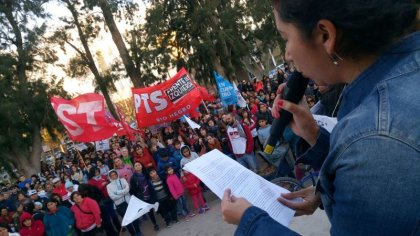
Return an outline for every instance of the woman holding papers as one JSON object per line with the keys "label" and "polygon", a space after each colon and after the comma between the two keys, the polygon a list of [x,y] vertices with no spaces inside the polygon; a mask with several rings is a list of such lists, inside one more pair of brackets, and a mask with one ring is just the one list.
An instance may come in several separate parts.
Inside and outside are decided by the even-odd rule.
{"label": "woman holding papers", "polygon": [[[279,109],[285,109],[294,115],[290,126],[295,133],[302,138],[300,145],[305,151],[297,155],[308,164],[321,168],[319,181],[316,190],[312,188],[293,193],[282,195],[278,200],[283,204],[296,210],[296,215],[311,214],[322,204],[331,222],[331,235],[420,235],[419,221],[420,203],[418,199],[420,188],[419,182],[420,176],[420,103],[418,97],[420,70],[420,37],[417,5],[410,0],[376,0],[372,1],[338,0],[273,0],[275,21],[279,32],[286,41],[285,57],[305,76],[320,84],[348,84],[343,92],[341,106],[337,115],[338,123],[331,134],[316,124],[306,104],[297,105],[281,99],[283,85],[279,89],[279,95],[274,104],[273,113],[274,118],[279,118]],[[253,207],[244,199],[238,199],[227,191],[222,204],[222,211],[227,222],[239,225],[235,235],[291,235],[295,233],[271,219],[263,210]],[[302,197],[304,202],[294,202],[290,199]]]}

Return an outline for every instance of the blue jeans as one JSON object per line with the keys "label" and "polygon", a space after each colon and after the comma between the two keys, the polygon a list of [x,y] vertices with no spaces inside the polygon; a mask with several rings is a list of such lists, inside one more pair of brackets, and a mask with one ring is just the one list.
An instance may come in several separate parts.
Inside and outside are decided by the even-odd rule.
{"label": "blue jeans", "polygon": [[253,171],[253,172],[257,172],[257,165],[255,156],[253,152],[249,154],[244,154],[240,157],[237,157],[236,160],[241,164],[247,168]]}
{"label": "blue jeans", "polygon": [[186,200],[184,196],[180,196],[182,197],[178,198],[177,203],[177,213],[178,215],[182,215],[184,216],[188,215],[189,211],[188,212]]}

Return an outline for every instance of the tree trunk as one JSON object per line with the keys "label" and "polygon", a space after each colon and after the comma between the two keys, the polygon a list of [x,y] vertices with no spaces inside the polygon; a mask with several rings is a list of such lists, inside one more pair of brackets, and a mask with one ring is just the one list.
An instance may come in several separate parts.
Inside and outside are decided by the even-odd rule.
{"label": "tree trunk", "polygon": [[136,88],[141,86],[141,81],[140,70],[134,65],[133,61],[130,56],[129,52],[126,46],[119,30],[116,24],[111,10],[107,0],[99,0],[99,5],[103,13],[104,18],[112,36],[112,38],[118,50],[128,75],[130,78],[133,84]]}
{"label": "tree trunk", "polygon": [[77,28],[80,40],[83,46],[85,52],[86,64],[87,62],[89,68],[93,74],[99,86],[104,97],[106,103],[110,112],[116,120],[119,120],[119,117],[111,100],[108,90],[106,86],[104,86],[105,82],[103,80],[95,63],[95,61],[90,50],[86,36],[85,36],[80,23],[79,21],[78,14],[74,6],[69,0],[65,0],[72,15],[74,20],[74,22]]}
{"label": "tree trunk", "polygon": [[41,162],[41,155],[43,151],[42,148],[42,140],[41,136],[40,129],[39,127],[35,127],[33,128],[32,137],[32,141],[31,154],[28,161],[30,165],[29,167],[30,167],[28,171],[34,170],[37,172],[36,173],[40,172],[41,165],[40,160]]}
{"label": "tree trunk", "polygon": [[220,62],[219,58],[217,57],[215,57],[214,59],[213,57],[212,64],[217,73],[224,77],[225,79],[226,77],[225,70],[221,63]]}

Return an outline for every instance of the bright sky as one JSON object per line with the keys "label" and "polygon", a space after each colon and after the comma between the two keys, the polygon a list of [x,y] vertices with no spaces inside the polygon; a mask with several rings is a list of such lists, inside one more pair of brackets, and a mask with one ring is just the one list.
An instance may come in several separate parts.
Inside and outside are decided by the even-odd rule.
{"label": "bright sky", "polygon": [[[75,96],[86,93],[94,92],[93,75],[89,75],[87,78],[81,79],[75,79],[68,77],[62,69],[55,66],[50,66],[49,72],[60,78],[64,78],[64,89],[69,93]],[[114,60],[119,59],[119,54],[117,49],[112,40],[111,34],[108,32],[102,31],[97,40],[95,41],[90,46],[92,53],[95,56],[97,52],[101,51],[106,65],[111,65]],[[51,18],[48,22],[51,29],[53,30],[61,25],[60,17],[66,16],[70,16],[70,13],[64,5],[55,1],[50,1],[45,7],[46,11],[51,14]],[[115,83],[117,89],[117,93],[112,95],[112,99],[114,102],[131,96],[131,89],[132,85],[129,78],[123,78]],[[57,64],[67,64],[69,59],[77,53],[70,47],[66,46],[67,54],[66,56],[60,49],[58,54],[59,60]],[[139,4],[141,14],[139,14],[138,19],[139,23],[144,23],[144,19],[146,6],[142,0],[132,0]],[[122,35],[127,27],[123,22],[117,23]],[[101,10],[98,8],[93,10],[101,14]],[[73,39],[78,39],[77,31],[75,33]],[[79,43],[75,45],[80,45]]]}

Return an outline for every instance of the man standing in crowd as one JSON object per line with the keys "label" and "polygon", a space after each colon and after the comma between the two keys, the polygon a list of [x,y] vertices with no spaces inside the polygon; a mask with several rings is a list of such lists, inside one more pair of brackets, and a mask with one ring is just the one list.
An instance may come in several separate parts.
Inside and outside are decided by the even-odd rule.
{"label": "man standing in crowd", "polygon": [[247,127],[240,124],[236,119],[232,113],[228,113],[226,116],[227,129],[227,133],[229,140],[230,147],[238,162],[244,166],[248,168],[254,172],[257,172],[257,165],[255,157],[253,152],[254,148],[254,143],[252,135],[250,131]]}

